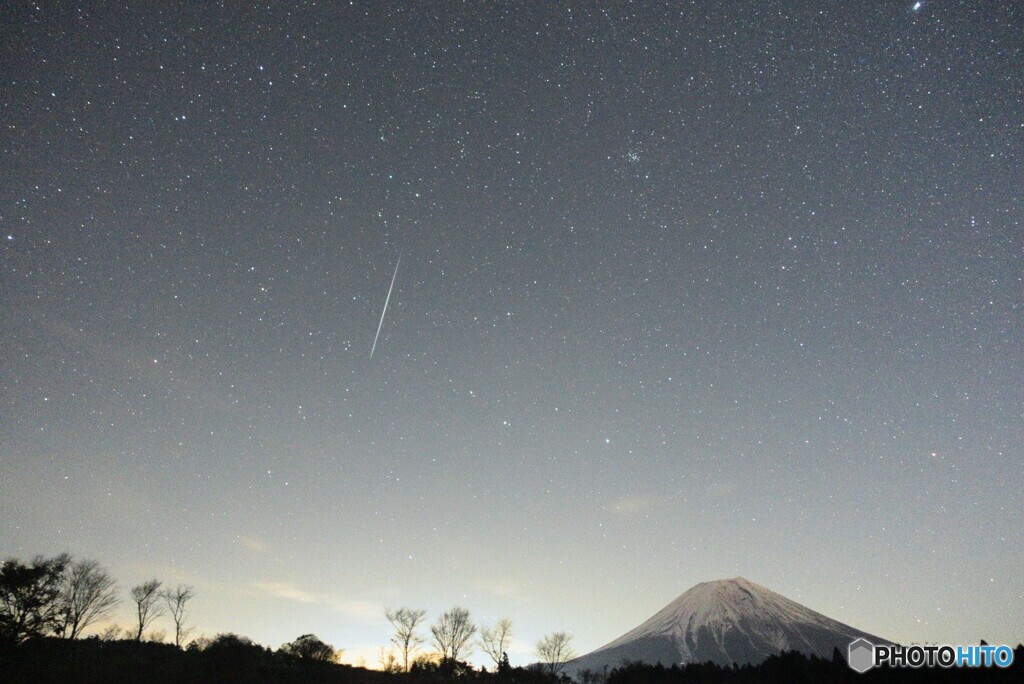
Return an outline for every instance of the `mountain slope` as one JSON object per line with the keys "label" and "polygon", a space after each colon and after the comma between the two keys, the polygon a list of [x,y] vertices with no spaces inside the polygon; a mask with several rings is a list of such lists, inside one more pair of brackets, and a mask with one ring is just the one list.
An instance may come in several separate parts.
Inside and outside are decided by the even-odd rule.
{"label": "mountain slope", "polygon": [[670,664],[711,661],[722,665],[757,663],[783,650],[793,650],[830,658],[835,647],[845,654],[848,643],[861,636],[876,644],[889,642],[834,620],[744,578],[736,578],[698,584],[680,596],[644,623],[608,644],[569,663],[570,671],[613,667],[625,661]]}

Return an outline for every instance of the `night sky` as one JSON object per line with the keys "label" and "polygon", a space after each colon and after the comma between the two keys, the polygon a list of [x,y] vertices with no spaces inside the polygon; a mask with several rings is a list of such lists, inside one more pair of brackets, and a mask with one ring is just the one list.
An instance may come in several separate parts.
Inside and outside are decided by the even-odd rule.
{"label": "night sky", "polygon": [[[757,2],[629,3],[209,3],[3,2],[0,17],[0,556],[71,553],[103,562],[126,588],[150,577],[194,584],[197,634],[232,630],[274,647],[309,631],[372,665],[390,633],[382,607],[468,608],[478,621],[512,618],[517,636],[512,663],[530,662],[533,642],[550,630],[569,630],[583,653],[629,630],[696,582],[741,575],[860,629],[901,641],[1018,643],[1024,635],[1024,9],[1018,2]],[[375,352],[370,351],[400,256]]]}

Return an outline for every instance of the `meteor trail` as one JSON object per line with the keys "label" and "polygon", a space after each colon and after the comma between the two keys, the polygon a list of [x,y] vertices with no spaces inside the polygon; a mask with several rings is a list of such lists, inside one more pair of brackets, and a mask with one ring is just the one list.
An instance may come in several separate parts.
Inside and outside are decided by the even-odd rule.
{"label": "meteor trail", "polygon": [[371,350],[370,357],[372,359],[379,336],[383,323],[386,312],[397,274],[401,259],[401,254],[400,252],[389,288],[382,312],[382,313]]}

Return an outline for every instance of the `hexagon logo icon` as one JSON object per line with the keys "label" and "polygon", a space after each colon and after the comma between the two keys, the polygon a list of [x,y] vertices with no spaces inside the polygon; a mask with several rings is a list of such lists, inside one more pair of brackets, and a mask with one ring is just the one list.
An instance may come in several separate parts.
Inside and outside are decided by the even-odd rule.
{"label": "hexagon logo icon", "polygon": [[871,669],[874,665],[874,645],[863,638],[859,638],[848,645],[848,665],[855,671],[859,673],[863,673]]}

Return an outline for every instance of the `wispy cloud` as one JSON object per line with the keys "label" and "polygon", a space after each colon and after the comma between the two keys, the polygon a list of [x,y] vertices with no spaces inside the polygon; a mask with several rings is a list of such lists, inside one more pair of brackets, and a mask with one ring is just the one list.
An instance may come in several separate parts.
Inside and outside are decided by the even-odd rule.
{"label": "wispy cloud", "polygon": [[516,655],[533,655],[535,651],[535,646],[533,643],[514,637],[506,650],[509,653]]}
{"label": "wispy cloud", "polygon": [[241,536],[238,542],[250,550],[261,553],[264,553],[268,551],[268,545],[262,541],[251,537]]}
{"label": "wispy cloud", "polygon": [[275,597],[309,604],[317,602],[316,598],[311,594],[296,587],[290,583],[282,582],[254,582],[251,586],[260,592]]}
{"label": "wispy cloud", "polygon": [[509,576],[494,576],[482,575],[473,578],[473,590],[478,593],[485,594],[501,598],[516,598],[522,594],[522,588],[520,583],[516,578]]}
{"label": "wispy cloud", "polygon": [[361,619],[367,621],[371,621],[383,619],[384,605],[365,600],[353,599],[342,599],[327,597],[324,600],[328,606],[337,611],[351,617]]}
{"label": "wispy cloud", "polygon": [[260,581],[249,584],[251,588],[264,595],[305,604],[319,605],[353,618],[365,621],[371,621],[383,619],[383,608],[381,604],[359,599],[353,599],[327,594],[319,594],[308,591],[289,582],[270,582]]}

